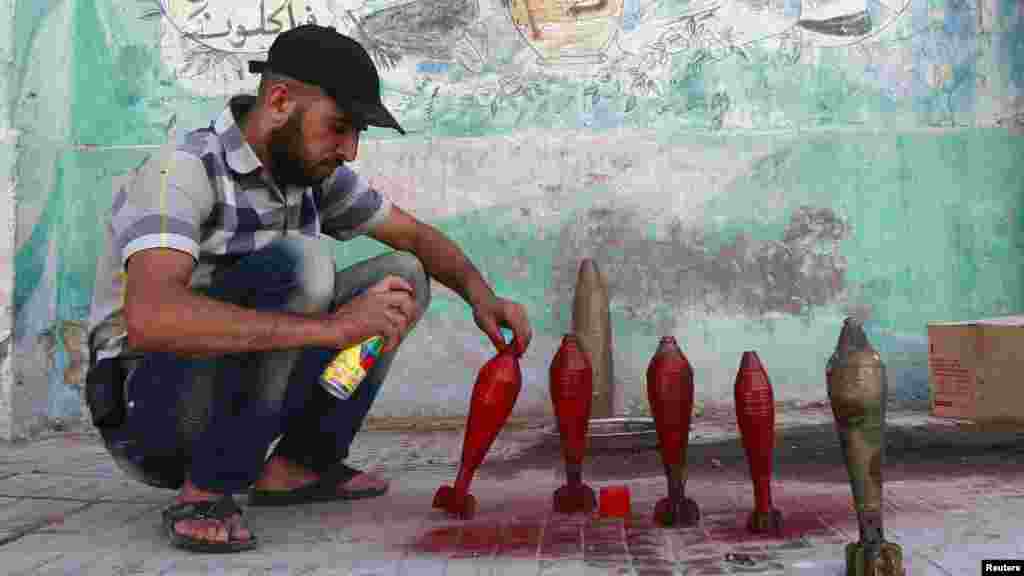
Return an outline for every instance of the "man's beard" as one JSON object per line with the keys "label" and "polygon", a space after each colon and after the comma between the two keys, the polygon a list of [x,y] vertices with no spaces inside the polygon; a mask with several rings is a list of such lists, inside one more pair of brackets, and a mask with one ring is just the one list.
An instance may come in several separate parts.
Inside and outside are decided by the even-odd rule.
{"label": "man's beard", "polygon": [[281,187],[291,185],[298,186],[314,186],[321,183],[326,177],[312,175],[313,166],[308,166],[303,155],[302,121],[305,111],[297,109],[290,117],[285,125],[271,134],[268,144],[271,165],[270,170],[274,178]]}

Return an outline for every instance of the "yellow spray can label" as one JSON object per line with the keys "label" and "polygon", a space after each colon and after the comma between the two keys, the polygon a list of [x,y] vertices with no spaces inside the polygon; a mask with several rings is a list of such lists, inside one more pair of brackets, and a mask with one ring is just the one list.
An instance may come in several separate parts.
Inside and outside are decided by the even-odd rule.
{"label": "yellow spray can label", "polygon": [[374,336],[357,345],[340,352],[325,369],[321,376],[321,383],[325,390],[341,400],[351,397],[374,363],[379,355],[382,339],[378,336]]}

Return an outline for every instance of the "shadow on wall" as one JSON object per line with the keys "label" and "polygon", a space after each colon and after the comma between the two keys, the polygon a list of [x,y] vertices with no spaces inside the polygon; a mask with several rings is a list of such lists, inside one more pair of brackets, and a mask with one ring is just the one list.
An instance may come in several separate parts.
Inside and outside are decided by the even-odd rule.
{"label": "shadow on wall", "polygon": [[839,251],[840,242],[849,236],[849,225],[830,208],[803,207],[797,208],[773,240],[755,240],[750,233],[687,228],[675,217],[662,238],[650,238],[644,231],[650,228],[649,218],[633,209],[594,207],[561,228],[553,274],[553,291],[557,295],[556,310],[570,305],[580,259],[593,258],[606,277],[613,308],[618,306],[630,318],[655,322],[664,329],[673,325],[672,310],[701,308],[709,315],[743,315],[755,319],[774,313],[798,316],[810,321],[814,309],[839,303],[845,296],[846,261]]}

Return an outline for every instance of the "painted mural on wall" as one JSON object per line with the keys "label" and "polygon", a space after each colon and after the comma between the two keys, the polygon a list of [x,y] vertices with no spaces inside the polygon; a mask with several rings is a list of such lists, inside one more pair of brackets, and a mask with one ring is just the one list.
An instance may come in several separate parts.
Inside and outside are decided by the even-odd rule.
{"label": "painted mural on wall", "polygon": [[[591,255],[609,275],[620,350],[652,326],[663,332],[696,314],[705,325],[701,341],[684,342],[695,359],[717,357],[744,343],[715,333],[749,336],[759,344],[835,342],[815,318],[860,310],[893,332],[871,338],[908,369],[920,394],[921,322],[1017,311],[1024,303],[1016,290],[1024,281],[1018,265],[1024,209],[1011,191],[1024,179],[1015,140],[976,127],[1024,126],[1024,5],[1016,0],[160,0],[52,2],[18,0],[17,106],[12,109],[20,131],[16,320],[28,369],[44,373],[50,389],[44,411],[53,419],[75,414],[86,356],[81,341],[93,284],[101,218],[116,179],[131,171],[170,130],[206,124],[229,94],[256,88],[245,63],[264,54],[279,32],[307,22],[331,25],[363,42],[383,72],[386,100],[412,135],[397,146],[373,148],[376,177],[398,200],[466,245],[500,292],[528,304],[540,336],[560,332],[578,258]],[[791,376],[812,370],[780,346],[772,364]],[[67,94],[52,92],[52,70],[66,62],[72,53]],[[475,136],[479,139],[445,138],[443,146],[417,142],[416,136]],[[474,364],[454,359],[465,373],[448,380],[470,382]],[[919,255],[908,263],[893,246],[907,246]],[[525,371],[544,374],[543,352]],[[776,323],[767,336],[746,321]],[[465,311],[439,297],[434,309]],[[874,136],[847,135],[846,128],[867,128]],[[447,396],[455,406],[465,395],[460,387]],[[937,135],[914,137],[924,127]],[[370,132],[369,141],[392,135]]]}
{"label": "painted mural on wall", "polygon": [[931,0],[493,0],[321,0],[141,0],[142,18],[160,20],[160,54],[179,82],[196,95],[222,95],[254,88],[255,79],[245,71],[248,59],[263,57],[277,33],[303,23],[331,25],[363,42],[383,72],[389,103],[414,130],[442,135],[485,135],[527,128],[592,128],[617,127],[784,129],[844,125],[973,125],[1012,121],[1021,86],[998,81],[998,69],[982,69],[996,35],[1015,23],[998,17],[1007,10],[1002,0],[942,2]]}

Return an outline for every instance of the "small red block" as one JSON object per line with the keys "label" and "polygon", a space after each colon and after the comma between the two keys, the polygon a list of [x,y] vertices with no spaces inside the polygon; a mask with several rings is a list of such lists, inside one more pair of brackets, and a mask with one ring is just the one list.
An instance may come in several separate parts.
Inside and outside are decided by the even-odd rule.
{"label": "small red block", "polygon": [[600,488],[599,501],[599,512],[601,516],[628,518],[631,513],[630,496],[629,487],[622,485],[608,486]]}

